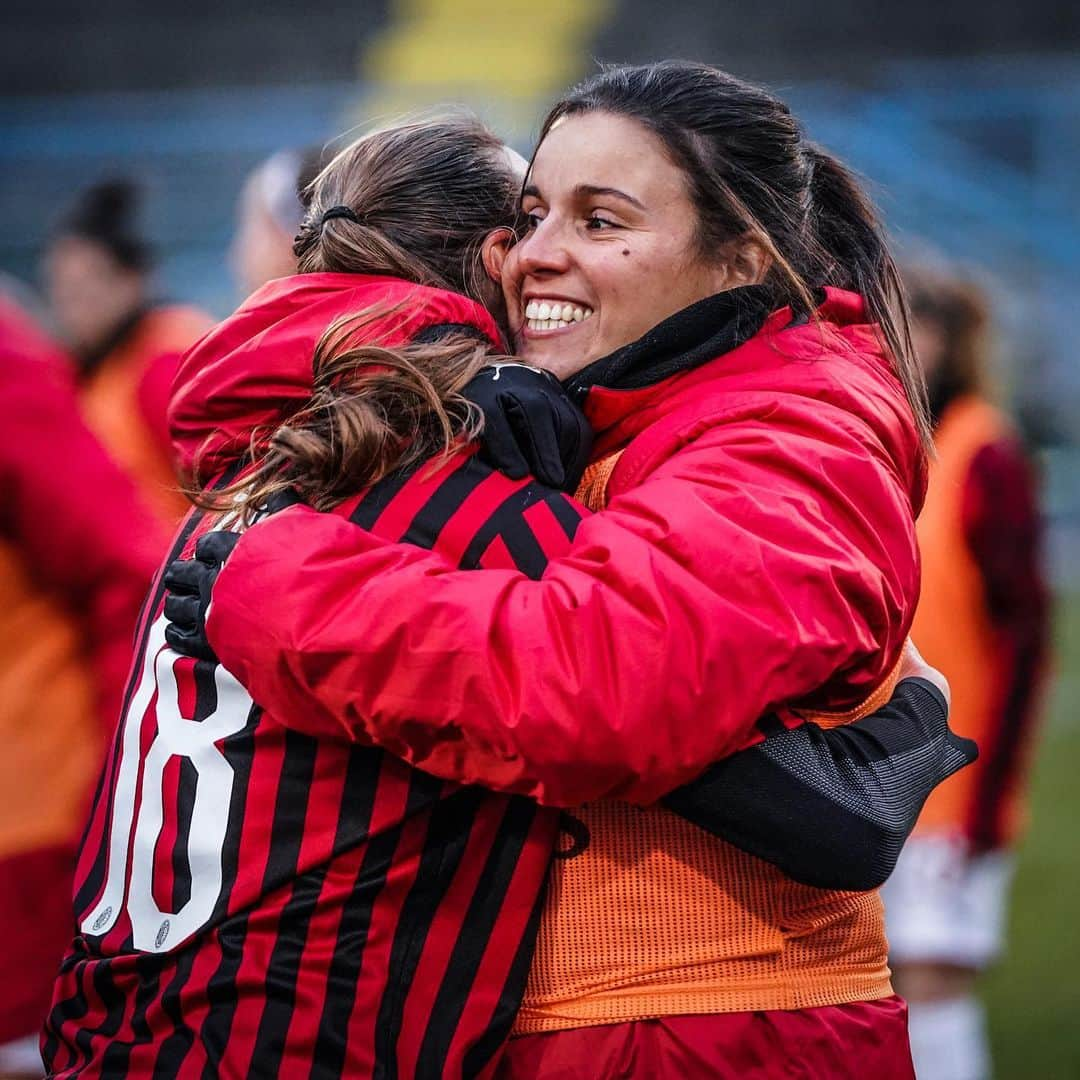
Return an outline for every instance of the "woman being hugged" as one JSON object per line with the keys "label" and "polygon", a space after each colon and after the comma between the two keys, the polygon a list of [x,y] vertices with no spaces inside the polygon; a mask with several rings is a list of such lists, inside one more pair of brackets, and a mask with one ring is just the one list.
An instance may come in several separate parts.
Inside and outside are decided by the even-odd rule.
{"label": "woman being hugged", "polygon": [[[56,1076],[264,1076],[481,1075],[493,1060],[520,1000],[558,817],[523,799],[444,784],[371,747],[305,735],[271,702],[264,713],[220,664],[180,656],[166,643],[165,587],[160,574],[144,610],[123,712],[80,853],[75,890],[76,935],[58,977],[43,1046],[47,1066]],[[400,125],[368,135],[344,149],[318,177],[297,246],[300,275],[268,283],[183,358],[172,408],[174,442],[189,478],[197,472],[203,488],[169,558],[203,544],[222,547],[278,493],[295,488],[345,521],[461,554],[479,536],[466,566],[483,556],[498,532],[500,506],[543,511],[546,498],[557,500],[550,520],[574,523],[581,513],[567,496],[482,466],[466,443],[478,428],[477,413],[458,392],[501,345],[502,336],[488,308],[502,310],[495,265],[513,235],[524,164],[474,119],[454,118]],[[526,527],[499,552],[507,565],[543,546]]]}
{"label": "woman being hugged", "polygon": [[[914,521],[925,487],[926,408],[891,255],[869,204],[845,167],[805,139],[785,106],[770,94],[708,67],[676,62],[606,71],[572,92],[548,115],[524,191],[529,228],[505,267],[508,316],[521,359],[555,373],[583,406],[598,439],[581,495],[601,511],[578,526],[569,550],[535,580],[512,570],[463,575],[448,558],[389,541],[297,506],[245,534],[218,578],[207,624],[209,642],[256,699],[287,703],[311,731],[373,740],[432,773],[578,809],[576,857],[559,861],[523,1008],[504,1065],[507,1075],[767,1076],[796,1062],[810,1076],[911,1076],[902,1003],[891,994],[879,896],[812,889],[650,804],[715,760],[762,737],[758,717],[827,714],[826,724],[873,705],[889,686],[919,593]],[[319,611],[318,626],[296,614]]]}

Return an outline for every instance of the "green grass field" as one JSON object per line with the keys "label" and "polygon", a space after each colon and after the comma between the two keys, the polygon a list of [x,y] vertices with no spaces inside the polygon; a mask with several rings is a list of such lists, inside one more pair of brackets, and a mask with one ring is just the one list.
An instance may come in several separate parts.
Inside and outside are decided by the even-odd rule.
{"label": "green grass field", "polygon": [[984,988],[989,1010],[997,1080],[1078,1080],[1080,1076],[1080,785],[1080,594],[1059,601],[1055,639],[1056,669],[1049,710],[1034,763],[1031,826],[1020,852],[1011,913],[1008,955],[985,979]]}

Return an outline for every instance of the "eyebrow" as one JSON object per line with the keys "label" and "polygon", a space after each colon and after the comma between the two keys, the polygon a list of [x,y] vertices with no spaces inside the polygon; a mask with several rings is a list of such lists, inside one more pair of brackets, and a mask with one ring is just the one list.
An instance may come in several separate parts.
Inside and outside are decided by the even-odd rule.
{"label": "eyebrow", "polygon": [[[642,202],[630,195],[618,189],[611,187],[583,184],[575,186],[573,193],[576,197],[613,197],[624,201],[641,210],[647,210]],[[540,189],[534,184],[527,184],[522,191],[522,197],[528,197],[541,198]]]}
{"label": "eyebrow", "polygon": [[607,197],[613,197],[623,200],[637,208],[643,210],[647,209],[644,204],[632,196],[618,189],[610,187],[582,184],[575,187],[575,194],[579,196],[596,197],[600,196]]}

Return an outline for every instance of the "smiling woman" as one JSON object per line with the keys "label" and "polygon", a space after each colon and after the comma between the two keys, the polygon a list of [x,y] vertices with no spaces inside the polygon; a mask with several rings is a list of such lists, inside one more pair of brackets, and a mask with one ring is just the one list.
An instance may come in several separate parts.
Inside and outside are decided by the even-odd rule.
{"label": "smiling woman", "polygon": [[[530,224],[526,242],[515,249],[503,280],[519,354],[565,377],[629,342],[697,300],[744,285],[765,284],[773,309],[788,303],[797,317],[808,317],[817,306],[812,289],[828,284],[860,294],[890,351],[924,443],[930,438],[923,378],[915,360],[899,277],[874,211],[848,170],[827,152],[806,140],[786,106],[767,92],[707,68],[669,63],[613,71],[590,81],[555,105],[546,118],[524,191],[523,208]],[[576,336],[563,356],[561,344],[544,345],[543,328],[527,325],[529,301],[541,302],[546,294],[595,312],[607,304],[607,325]]]}
{"label": "smiling woman", "polygon": [[523,241],[511,252],[506,269],[509,319],[517,351],[522,358],[563,378],[642,335],[662,321],[700,299],[759,280],[764,270],[763,252],[749,244],[739,258],[701,258],[697,242],[699,222],[685,174],[671,162],[660,139],[632,119],[604,112],[562,118],[554,123],[535,154],[522,204],[529,225]]}
{"label": "smiling woman", "polygon": [[[903,1004],[891,994],[879,896],[806,887],[655,804],[713,762],[761,740],[760,716],[773,713],[781,727],[808,713],[825,726],[843,726],[887,697],[919,589],[913,517],[923,497],[925,409],[892,259],[871,208],[843,165],[805,140],[787,108],[770,94],[703,65],[668,63],[607,71],[570,93],[548,116],[524,191],[528,230],[511,252],[499,247],[509,325],[523,359],[560,376],[596,431],[595,460],[581,492],[598,512],[581,520],[565,552],[534,577],[510,568],[463,574],[456,558],[412,548],[296,506],[250,528],[219,574],[205,628],[214,651],[257,701],[269,701],[324,737],[373,742],[433,775],[573,809],[575,845],[554,871],[524,1005],[501,1069],[504,1076],[757,1077],[780,1076],[911,1078]],[[794,784],[806,762],[785,761]]]}

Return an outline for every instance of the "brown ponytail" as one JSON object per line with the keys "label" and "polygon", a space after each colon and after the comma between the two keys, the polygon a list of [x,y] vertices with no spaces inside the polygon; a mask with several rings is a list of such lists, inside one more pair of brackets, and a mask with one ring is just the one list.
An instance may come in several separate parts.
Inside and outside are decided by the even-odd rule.
{"label": "brown ponytail", "polygon": [[352,343],[370,322],[387,314],[383,309],[336,321],[323,336],[315,349],[313,393],[307,403],[267,437],[264,431],[252,436],[254,468],[230,486],[196,495],[196,505],[217,512],[236,511],[243,525],[250,525],[276,493],[292,490],[317,510],[328,510],[397,469],[408,468],[439,455],[448,455],[463,443],[476,439],[482,428],[482,415],[460,392],[466,383],[493,358],[489,344],[461,333],[434,343],[414,343],[392,348]]}
{"label": "brown ponytail", "polygon": [[817,277],[823,282],[853,291],[862,297],[872,321],[876,323],[892,355],[897,374],[908,396],[923,443],[930,445],[931,427],[924,374],[916,356],[911,334],[909,308],[900,275],[875,209],[852,173],[839,160],[815,144],[804,145],[809,173],[809,228],[817,249]]}

